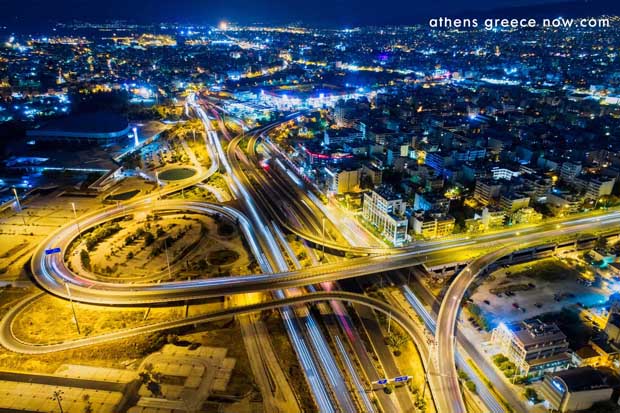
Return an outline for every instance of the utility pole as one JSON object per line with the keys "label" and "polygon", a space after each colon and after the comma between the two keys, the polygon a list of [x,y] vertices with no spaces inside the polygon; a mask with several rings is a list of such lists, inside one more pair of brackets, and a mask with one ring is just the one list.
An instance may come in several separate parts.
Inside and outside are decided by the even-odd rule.
{"label": "utility pole", "polygon": [[322,216],[322,262],[325,258],[325,216]]}
{"label": "utility pole", "polygon": [[77,219],[77,215],[75,203],[73,202],[71,202],[71,203],[75,221],[76,219],[76,224],[79,236],[81,239],[81,231],[79,223],[79,220]]}
{"label": "utility pole", "polygon": [[391,313],[392,312],[388,313],[388,337],[391,333]]}
{"label": "utility pole", "polygon": [[424,378],[425,378],[423,390],[422,395],[422,399],[424,399],[425,395],[426,389],[429,383],[429,379],[430,371],[432,364],[432,353],[434,346],[434,344],[430,344],[432,345],[429,345],[428,356],[427,367],[425,371]]}
{"label": "utility pole", "polygon": [[[22,207],[15,187],[12,188],[14,194],[18,209],[18,212],[22,212]],[[20,214],[21,217],[23,222],[24,227],[27,225],[24,217],[23,214]],[[23,230],[26,231],[26,229]]]}
{"label": "utility pole", "polygon": [[75,309],[70,289],[69,284],[65,282],[65,287],[67,292],[71,307],[73,315],[73,317],[76,327],[79,336],[81,333],[78,320]]}
{"label": "utility pole", "polygon": [[169,278],[170,279],[172,279],[171,272],[169,257],[167,247],[167,239],[168,238],[164,239],[164,246],[166,259]]}
{"label": "utility pole", "polygon": [[15,187],[12,187],[12,191],[13,191],[18,208],[19,211],[23,210],[22,209],[20,201]]}
{"label": "utility pole", "polygon": [[155,172],[156,182],[158,193],[158,197],[160,200],[161,196],[160,183],[158,175],[158,171],[156,168]]}
{"label": "utility pole", "polygon": [[56,400],[58,404],[60,412],[60,413],[64,413],[61,402],[62,400],[62,394],[64,394],[65,393],[61,390],[57,390],[53,392],[53,394],[52,399]]}

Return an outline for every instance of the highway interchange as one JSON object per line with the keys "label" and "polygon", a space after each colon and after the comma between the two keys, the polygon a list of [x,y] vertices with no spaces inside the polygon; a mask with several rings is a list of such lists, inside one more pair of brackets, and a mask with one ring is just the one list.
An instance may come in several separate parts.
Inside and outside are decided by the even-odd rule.
{"label": "highway interchange", "polygon": [[[613,229],[620,226],[620,213],[612,212],[594,217],[570,217],[534,227],[507,230],[475,237],[464,236],[429,242],[419,242],[404,248],[386,248],[351,246],[341,240],[319,235],[321,221],[329,219],[316,203],[316,198],[301,186],[289,183],[287,192],[284,177],[262,176],[255,150],[258,139],[264,139],[262,134],[279,123],[255,130],[248,137],[248,158],[238,146],[245,136],[232,137],[225,152],[221,142],[222,136],[210,127],[211,118],[194,99],[190,103],[205,125],[206,131],[205,143],[211,155],[212,165],[208,170],[200,169],[198,174],[179,185],[164,185],[155,193],[84,215],[53,233],[34,251],[31,263],[33,276],[40,287],[54,295],[86,303],[133,306],[165,302],[170,303],[259,291],[273,291],[273,299],[266,302],[228,308],[219,312],[51,346],[35,346],[16,340],[11,329],[13,319],[28,303],[17,306],[2,320],[0,338],[2,345],[14,351],[30,354],[57,351],[133,335],[203,322],[225,317],[278,308],[294,320],[292,305],[331,301],[354,302],[390,314],[410,335],[419,348],[427,345],[408,315],[395,310],[385,303],[362,295],[343,292],[313,292],[294,297],[287,297],[284,291],[292,287],[300,287],[405,268],[462,250],[476,250],[484,253],[467,265],[452,282],[441,305],[436,322],[436,367],[425,367],[438,370],[428,375],[429,387],[438,412],[460,413],[466,410],[456,371],[456,323],[461,303],[468,287],[478,274],[494,261],[518,249],[584,233]],[[167,211],[186,211],[210,215],[218,214],[238,224],[262,270],[262,274],[167,282],[122,284],[100,281],[74,273],[65,266],[64,254],[46,254],[46,249],[59,248],[65,252],[79,234],[105,222],[141,212],[163,213]],[[283,251],[280,227],[317,246],[324,245],[327,250],[345,253],[356,258],[300,269],[290,268]],[[201,202],[161,199],[167,195],[205,180],[218,170],[224,171],[232,193],[242,206],[243,212],[228,206]],[[290,203],[288,217],[269,202],[276,193],[281,193]],[[330,395],[324,394],[324,400],[316,400],[321,411],[335,411],[329,401]],[[354,408],[346,398],[336,398],[346,412]],[[296,347],[298,353],[310,353],[308,349]],[[291,325],[289,333],[295,335],[296,327]],[[321,338],[317,336],[315,345],[321,347]],[[488,407],[492,411],[497,411],[497,406]]]}

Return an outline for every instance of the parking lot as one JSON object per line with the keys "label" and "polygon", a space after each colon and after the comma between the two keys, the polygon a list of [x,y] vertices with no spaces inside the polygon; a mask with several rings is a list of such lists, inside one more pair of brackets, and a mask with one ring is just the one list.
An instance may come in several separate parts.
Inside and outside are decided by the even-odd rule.
{"label": "parking lot", "polygon": [[491,277],[480,286],[471,297],[474,303],[479,306],[487,320],[494,326],[499,322],[512,322],[534,317],[540,314],[559,311],[564,307],[581,304],[586,307],[600,305],[606,302],[610,292],[598,287],[590,286],[583,282],[578,282],[581,273],[556,258],[552,258],[538,261],[499,269],[492,273]]}

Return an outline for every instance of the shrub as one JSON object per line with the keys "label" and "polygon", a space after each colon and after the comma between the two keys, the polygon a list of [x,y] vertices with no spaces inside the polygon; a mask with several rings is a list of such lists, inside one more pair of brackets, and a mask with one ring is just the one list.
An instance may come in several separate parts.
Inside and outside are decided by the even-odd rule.
{"label": "shrub", "polygon": [[535,402],[539,400],[538,395],[538,393],[532,388],[529,387],[525,389],[524,393],[524,397],[529,400]]}
{"label": "shrub", "polygon": [[82,249],[80,253],[80,257],[82,265],[85,269],[90,270],[91,268],[90,261],[90,257],[88,251],[84,249]]}
{"label": "shrub", "polygon": [[145,246],[149,246],[155,241],[155,237],[151,232],[147,232],[144,237],[144,244]]}

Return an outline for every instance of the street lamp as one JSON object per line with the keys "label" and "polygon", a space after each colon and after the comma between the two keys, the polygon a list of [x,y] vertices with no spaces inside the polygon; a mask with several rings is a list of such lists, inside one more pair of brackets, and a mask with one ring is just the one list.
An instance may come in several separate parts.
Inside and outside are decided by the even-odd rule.
{"label": "street lamp", "polygon": [[76,219],[76,224],[79,235],[80,239],[81,237],[81,231],[78,218],[77,217],[76,207],[74,202],[71,202],[72,209],[73,211],[75,221]]}
{"label": "street lamp", "polygon": [[325,216],[322,216],[322,260],[326,259],[325,258]]}
{"label": "street lamp", "polygon": [[[15,187],[12,188],[14,194],[18,209],[18,213],[22,211],[22,207]],[[26,226],[27,225],[25,219],[23,215],[21,215],[24,226]]]}
{"label": "street lamp", "polygon": [[168,238],[164,239],[164,246],[166,259],[167,267],[168,271],[169,279],[172,279],[170,265],[169,257],[167,247],[167,239]]}
{"label": "street lamp", "polygon": [[19,212],[20,211],[22,210],[21,203],[20,203],[18,195],[15,187],[13,187],[12,190],[14,194],[15,198],[18,208]]}
{"label": "street lamp", "polygon": [[160,200],[161,196],[161,189],[159,177],[158,172],[158,170],[155,170],[156,183],[158,191],[158,197]]}
{"label": "street lamp", "polygon": [[81,335],[79,324],[76,313],[70,289],[69,284],[65,282],[64,284],[66,289],[67,293],[70,303],[73,315],[73,317],[76,327],[79,336],[80,335]]}

